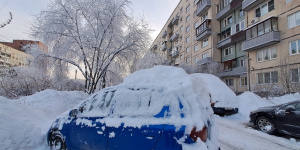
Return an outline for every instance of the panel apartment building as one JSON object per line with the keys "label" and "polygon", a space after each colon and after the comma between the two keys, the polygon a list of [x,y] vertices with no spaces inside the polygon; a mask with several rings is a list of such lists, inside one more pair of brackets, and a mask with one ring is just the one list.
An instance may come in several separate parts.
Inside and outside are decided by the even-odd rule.
{"label": "panel apartment building", "polygon": [[[29,61],[28,61],[32,56],[28,54],[24,51],[27,51],[23,49],[25,45],[37,45],[38,49],[46,53],[48,52],[48,48],[46,45],[39,41],[25,40],[13,40],[13,42],[0,42],[0,67],[5,67],[5,68],[9,67],[20,66],[27,66],[29,63]],[[44,63],[47,63],[45,59]]]}
{"label": "panel apartment building", "polygon": [[193,65],[201,65],[212,61],[222,63],[222,68],[217,75],[235,92],[240,93],[247,90],[256,91],[261,91],[280,90],[285,92],[288,90],[295,92],[300,91],[298,87],[300,81],[299,77],[300,49],[300,2],[297,0],[181,0],[164,26],[160,33],[151,46],[151,50],[164,56],[168,59],[168,64],[177,66],[181,63]]}
{"label": "panel apartment building", "polygon": [[181,63],[185,63],[191,65],[202,65],[212,61],[222,63],[222,68],[219,72],[219,75],[224,82],[234,91],[238,93],[247,90],[247,84],[246,53],[242,51],[241,43],[245,40],[245,34],[243,29],[245,28],[244,14],[242,10],[242,0],[234,0],[234,3],[229,0],[220,1],[218,0],[181,0],[160,33],[151,46],[151,50],[164,56],[169,60],[169,65],[178,65]]}

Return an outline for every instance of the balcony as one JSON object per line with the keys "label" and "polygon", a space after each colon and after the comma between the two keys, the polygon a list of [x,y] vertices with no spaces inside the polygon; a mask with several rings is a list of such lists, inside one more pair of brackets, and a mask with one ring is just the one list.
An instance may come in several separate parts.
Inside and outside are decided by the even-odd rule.
{"label": "balcony", "polygon": [[173,34],[170,38],[170,40],[171,42],[177,40],[179,38],[179,34],[177,33],[175,34]]}
{"label": "balcony", "polygon": [[247,72],[247,67],[243,66],[242,67],[238,67],[225,70],[217,75],[220,77],[225,77],[236,76],[240,76],[242,74],[246,74]]}
{"label": "balcony", "polygon": [[200,65],[205,64],[209,62],[212,62],[212,57],[207,57],[205,58],[204,58],[198,61],[197,64]]}
{"label": "balcony", "polygon": [[[233,13],[234,10],[241,6],[242,6],[242,4],[243,0],[232,0],[230,3],[230,0],[221,0],[219,4],[217,6],[217,12],[216,19],[219,20],[224,19],[224,18],[232,13]],[[225,1],[227,2],[224,2]]]}
{"label": "balcony", "polygon": [[248,11],[254,8],[259,5],[266,0],[244,0],[242,3],[242,8],[244,11]]}
{"label": "balcony", "polygon": [[173,25],[177,24],[179,20],[179,16],[175,16],[171,21],[169,25],[168,26],[168,27],[172,27]]}
{"label": "balcony", "polygon": [[174,51],[174,50],[170,53],[172,53],[172,57],[177,57],[179,55],[179,51],[177,50]]}
{"label": "balcony", "polygon": [[165,41],[162,46],[162,51],[165,51],[167,48],[167,43]]}
{"label": "balcony", "polygon": [[242,41],[246,39],[246,35],[245,31],[239,31],[239,32],[234,34],[229,37],[218,42],[217,47],[220,48],[224,48],[229,46],[235,43]]}
{"label": "balcony", "polygon": [[212,34],[211,25],[211,21],[210,19],[206,19],[205,21],[196,28],[196,40],[200,41],[204,39]]}
{"label": "balcony", "polygon": [[153,49],[157,49],[157,45],[155,45],[154,44]]}
{"label": "balcony", "polygon": [[162,35],[162,38],[165,38],[167,35],[167,31],[164,31]]}
{"label": "balcony", "polygon": [[267,33],[252,39],[248,40],[243,43],[243,51],[249,52],[252,51],[256,50],[260,48],[275,44],[280,42],[280,32],[278,31],[272,31]]}
{"label": "balcony", "polygon": [[211,0],[203,0],[198,3],[196,13],[198,17],[199,15],[199,17],[203,15],[211,6]]}

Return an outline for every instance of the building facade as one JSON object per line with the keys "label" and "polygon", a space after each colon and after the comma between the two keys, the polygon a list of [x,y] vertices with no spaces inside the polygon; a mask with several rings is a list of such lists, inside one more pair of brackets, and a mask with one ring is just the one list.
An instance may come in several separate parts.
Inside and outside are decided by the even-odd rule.
{"label": "building facade", "polygon": [[175,9],[158,36],[151,46],[151,50],[164,56],[169,60],[168,65],[176,65],[183,63],[194,65],[202,65],[210,61],[221,62],[222,66],[217,75],[235,92],[240,93],[247,90],[256,91],[270,91],[274,90],[289,91],[295,92],[299,91],[300,73],[300,4],[298,0],[196,0],[181,0]]}
{"label": "building facade", "polygon": [[0,44],[0,67],[3,68],[3,67],[5,68],[17,66],[26,66],[30,63],[28,61],[31,57],[30,55],[24,52],[14,48],[8,46],[1,43]]}
{"label": "building facade", "polygon": [[299,85],[300,51],[300,2],[296,0],[243,0],[243,9],[247,15],[246,24],[247,24],[246,33],[246,40],[243,44],[243,51],[248,52],[249,61],[248,71],[248,75],[250,83],[249,88],[252,91],[265,91],[276,90],[296,92],[300,91]]}

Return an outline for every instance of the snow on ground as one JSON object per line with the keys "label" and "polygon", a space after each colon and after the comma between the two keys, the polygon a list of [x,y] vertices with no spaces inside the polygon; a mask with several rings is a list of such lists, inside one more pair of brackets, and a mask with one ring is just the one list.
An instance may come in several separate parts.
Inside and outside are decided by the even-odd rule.
{"label": "snow on ground", "polygon": [[46,90],[35,94],[31,96],[23,97],[17,100],[10,100],[0,96],[0,118],[1,122],[0,127],[0,145],[1,149],[8,150],[27,149],[25,150],[34,149],[47,149],[46,138],[46,134],[51,125],[54,120],[58,115],[75,106],[81,101],[87,97],[88,95],[82,92],[61,92],[53,90]]}
{"label": "snow on ground", "polygon": [[298,100],[300,99],[300,95],[299,93],[291,94],[279,97],[271,97],[267,99],[268,98],[262,98],[255,94],[251,92],[244,92],[244,93],[238,96],[239,104],[238,109],[239,107],[239,111],[238,114],[230,117],[228,118],[244,121],[249,121],[249,116],[250,112],[255,110],[260,107],[273,106],[289,102],[293,101]]}

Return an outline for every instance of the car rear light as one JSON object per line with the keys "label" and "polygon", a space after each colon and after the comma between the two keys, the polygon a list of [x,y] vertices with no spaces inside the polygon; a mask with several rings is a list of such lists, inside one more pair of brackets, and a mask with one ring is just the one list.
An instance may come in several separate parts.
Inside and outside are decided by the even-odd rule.
{"label": "car rear light", "polygon": [[208,135],[208,131],[206,126],[205,125],[201,131],[197,131],[195,126],[191,132],[190,136],[193,140],[194,141],[196,142],[198,137],[199,138],[204,142],[207,140]]}

